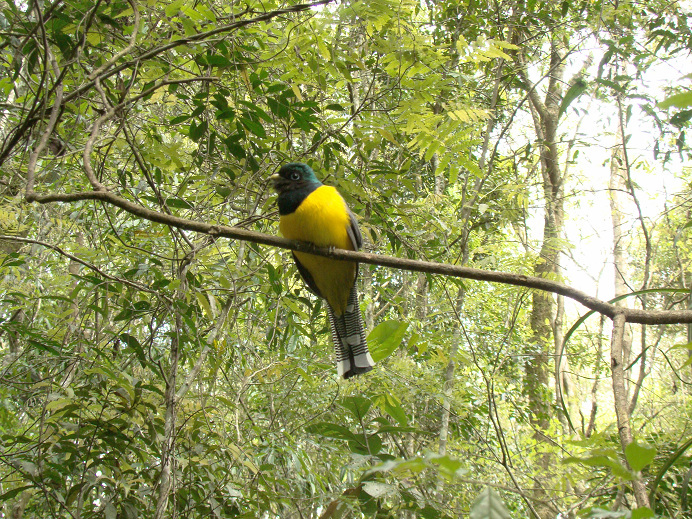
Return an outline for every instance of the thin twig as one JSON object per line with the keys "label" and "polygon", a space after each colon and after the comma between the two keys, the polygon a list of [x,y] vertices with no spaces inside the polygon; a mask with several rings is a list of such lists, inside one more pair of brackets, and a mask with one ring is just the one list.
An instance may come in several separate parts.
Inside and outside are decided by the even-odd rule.
{"label": "thin twig", "polygon": [[134,18],[133,31],[129,43],[126,47],[116,54],[108,61],[94,71],[89,75],[89,79],[92,80],[96,79],[102,72],[112,65],[119,59],[131,51],[135,46],[140,23],[140,14],[136,4],[133,0],[128,0],[128,2],[132,8],[134,13]]}
{"label": "thin twig", "polygon": [[60,247],[43,241],[13,236],[0,235],[0,241],[11,241],[23,243],[39,245],[48,248],[57,252],[61,255],[84,266],[106,279],[129,286],[134,289],[150,293],[161,295],[159,291],[151,289],[145,285],[114,276],[110,275],[94,265],[85,261],[74,255],[65,251]]}

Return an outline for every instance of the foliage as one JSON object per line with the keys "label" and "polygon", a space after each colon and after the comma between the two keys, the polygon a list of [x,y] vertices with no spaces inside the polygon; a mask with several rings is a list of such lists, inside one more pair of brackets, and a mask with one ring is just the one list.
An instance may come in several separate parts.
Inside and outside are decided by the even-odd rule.
{"label": "foliage", "polygon": [[[526,87],[515,72],[520,52],[540,75],[550,68],[544,52],[552,37],[574,42],[566,61],[596,42],[602,59],[566,88],[559,114],[565,129],[586,111],[581,103],[589,95],[613,106],[612,92],[623,92],[628,119],[635,104],[657,127],[653,159],[670,166],[676,154],[689,159],[682,85],[673,84],[667,105],[637,90],[648,69],[690,52],[689,27],[679,5],[527,2],[502,3],[390,0],[315,3],[115,0],[108,2],[1,3],[0,26],[0,235],[0,500],[11,517],[355,517],[529,517],[542,456],[554,454],[552,506],[567,518],[581,510],[590,517],[648,516],[632,502],[630,482],[659,475],[657,513],[686,514],[687,454],[674,455],[689,437],[688,413],[671,411],[688,391],[681,325],[659,332],[648,358],[646,388],[639,405],[637,441],[621,452],[612,409],[599,412],[594,434],[571,430],[556,414],[538,439],[523,389],[525,358],[532,355],[529,291],[361,265],[363,303],[376,370],[347,383],[337,379],[323,303],[305,292],[288,254],[245,242],[220,240],[160,223],[153,213],[276,234],[274,201],[266,178],[287,160],[304,160],[341,192],[360,219],[368,251],[528,274],[535,265],[539,145],[529,130]],[[667,308],[686,303],[682,289],[689,290],[689,177],[686,186],[655,226],[649,254],[639,233],[629,243],[631,261],[652,264],[648,308]],[[589,319],[574,330],[568,352],[583,395],[606,370],[596,345],[604,338]],[[83,195],[103,188],[135,206],[138,212]],[[63,203],[28,203],[25,198],[32,174],[37,195],[59,194]],[[568,395],[572,420],[578,424],[580,395]],[[439,453],[443,420],[448,420],[446,453]],[[632,72],[614,63],[631,55]],[[444,382],[451,364],[451,386]]]}

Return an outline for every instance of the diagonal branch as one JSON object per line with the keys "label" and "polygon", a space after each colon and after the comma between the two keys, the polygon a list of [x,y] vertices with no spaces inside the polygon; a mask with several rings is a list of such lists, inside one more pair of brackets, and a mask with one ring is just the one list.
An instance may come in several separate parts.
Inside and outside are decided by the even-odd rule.
{"label": "diagonal branch", "polygon": [[91,270],[104,278],[130,287],[141,291],[161,295],[159,291],[154,290],[143,284],[108,274],[96,266],[64,250],[60,247],[43,241],[8,235],[0,235],[0,241],[7,241],[31,244],[39,245],[55,251],[61,255]]}
{"label": "diagonal branch", "polygon": [[55,75],[57,84],[56,86],[55,103],[52,108],[47,126],[41,137],[39,142],[31,153],[27,167],[26,186],[26,196],[28,200],[33,194],[36,168],[39,157],[45,148],[56,126],[61,109],[61,104],[63,96],[63,86],[61,81],[59,81],[60,72],[56,61],[52,53],[47,49],[48,59]]}

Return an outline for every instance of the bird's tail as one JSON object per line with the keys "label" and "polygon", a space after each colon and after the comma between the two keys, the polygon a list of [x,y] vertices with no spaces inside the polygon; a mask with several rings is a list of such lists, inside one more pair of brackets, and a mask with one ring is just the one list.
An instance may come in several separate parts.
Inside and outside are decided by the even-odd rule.
{"label": "bird's tail", "polygon": [[331,325],[332,338],[336,348],[338,372],[345,380],[355,375],[365,373],[373,369],[374,362],[368,350],[355,284],[351,290],[345,312],[341,315],[336,315],[328,304],[328,312]]}

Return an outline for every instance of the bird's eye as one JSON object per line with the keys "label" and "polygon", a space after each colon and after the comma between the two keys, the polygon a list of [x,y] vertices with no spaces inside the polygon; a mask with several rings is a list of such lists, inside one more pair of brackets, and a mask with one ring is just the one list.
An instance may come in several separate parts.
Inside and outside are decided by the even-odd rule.
{"label": "bird's eye", "polygon": [[300,180],[300,174],[297,172],[292,172],[289,176],[290,180],[294,180],[295,181]]}

